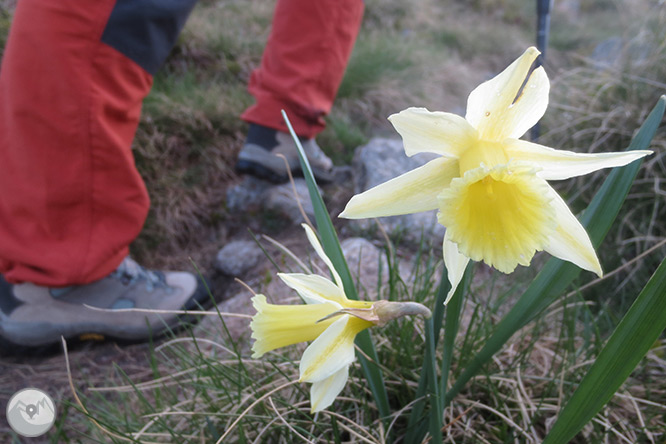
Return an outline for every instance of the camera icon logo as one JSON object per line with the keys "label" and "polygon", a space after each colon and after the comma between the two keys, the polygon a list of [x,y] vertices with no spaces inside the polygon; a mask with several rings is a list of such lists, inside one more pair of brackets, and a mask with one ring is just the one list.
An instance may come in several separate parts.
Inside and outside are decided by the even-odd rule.
{"label": "camera icon logo", "polygon": [[15,393],[10,399],[7,406],[6,414],[7,420],[12,429],[18,434],[25,437],[35,437],[43,435],[53,426],[56,417],[55,412],[55,404],[49,395],[40,389],[34,388],[26,388]]}

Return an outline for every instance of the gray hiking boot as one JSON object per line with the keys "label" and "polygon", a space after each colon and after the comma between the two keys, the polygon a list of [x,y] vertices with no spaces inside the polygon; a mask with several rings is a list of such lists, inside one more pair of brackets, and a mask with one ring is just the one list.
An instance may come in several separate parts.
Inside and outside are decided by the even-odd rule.
{"label": "gray hiking boot", "polygon": [[[280,155],[284,156],[292,173],[297,176],[302,174],[296,146],[292,138],[289,134],[251,123],[246,141],[239,154],[235,168],[237,172],[251,175],[277,183],[286,182],[288,178],[287,167]],[[301,143],[311,166],[315,177],[319,182],[326,183],[333,181],[333,163],[324,153],[314,139],[301,139]]]}
{"label": "gray hiking boot", "polygon": [[173,314],[137,312],[115,310],[132,308],[162,310],[198,309],[209,297],[204,285],[193,274],[185,272],[163,272],[146,270],[128,256],[116,270],[106,277],[90,284],[63,288],[49,288],[27,283],[11,285],[0,276],[0,344],[8,350],[48,346],[60,342],[60,335],[70,339],[91,340],[101,340],[109,338],[131,341],[145,341],[179,325],[179,315]]}

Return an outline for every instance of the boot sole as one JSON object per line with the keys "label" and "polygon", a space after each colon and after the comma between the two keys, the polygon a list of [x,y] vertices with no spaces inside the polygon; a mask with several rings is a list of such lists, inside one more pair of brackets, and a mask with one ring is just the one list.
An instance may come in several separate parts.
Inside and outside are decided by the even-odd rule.
{"label": "boot sole", "polygon": [[[118,335],[102,333],[92,330],[83,331],[65,336],[65,340],[76,347],[78,344],[93,342],[115,342],[119,344],[127,345],[143,343],[160,338],[171,333],[175,333],[193,327],[199,320],[201,316],[183,314],[176,317],[171,323],[156,331],[152,332],[147,336],[132,338],[125,337]],[[0,335],[0,356],[44,356],[56,354],[60,351],[60,337],[50,342],[34,345],[27,345],[14,342]],[[212,296],[209,292],[210,284],[207,278],[204,285],[200,283],[192,296],[183,308],[185,310],[202,310],[211,307],[215,302]]]}

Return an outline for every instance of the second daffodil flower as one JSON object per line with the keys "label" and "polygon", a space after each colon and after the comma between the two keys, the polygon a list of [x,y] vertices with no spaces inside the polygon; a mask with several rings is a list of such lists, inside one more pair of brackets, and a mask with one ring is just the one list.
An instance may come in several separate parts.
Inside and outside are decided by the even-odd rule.
{"label": "second daffodil flower", "polygon": [[378,301],[374,302],[351,300],[346,297],[341,278],[324,252],[315,234],[309,226],[303,225],[310,243],[329,269],[335,282],[322,276],[297,273],[278,273],[279,277],[299,294],[306,304],[296,305],[277,305],[268,303],[264,295],[258,294],[253,297],[253,305],[257,312],[251,321],[252,337],[255,341],[252,346],[253,358],[257,358],[274,349],[302,342],[313,341],[304,352],[299,365],[300,381],[311,383],[311,412],[318,412],[328,407],[346,385],[350,364],[355,360],[354,339],[358,333],[374,325],[382,325],[391,320],[407,315],[430,316],[430,311],[419,303]]}
{"label": "second daffodil flower", "polygon": [[548,102],[549,82],[542,66],[530,72],[533,63],[539,54],[537,48],[531,47],[499,75],[477,87],[469,96],[465,118],[449,113],[429,111],[423,108],[409,108],[388,118],[402,137],[406,154],[411,156],[422,151],[442,155],[418,168],[352,197],[340,217],[352,219],[398,215],[438,209],[438,221],[446,227],[443,249],[445,262],[452,288],[447,297],[448,301],[459,283],[469,260],[482,261],[505,273],[512,272],[518,264],[528,265],[536,252],[542,250],[601,276],[602,270],[588,235],[564,201],[547,182],[583,175],[603,168],[621,166],[648,155],[651,150],[590,154],[558,150],[518,139],[544,115]]}

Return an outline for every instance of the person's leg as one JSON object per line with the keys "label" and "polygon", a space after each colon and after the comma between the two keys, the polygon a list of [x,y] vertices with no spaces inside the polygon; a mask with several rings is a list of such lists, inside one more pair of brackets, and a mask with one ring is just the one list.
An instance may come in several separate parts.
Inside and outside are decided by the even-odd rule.
{"label": "person's leg", "polygon": [[[360,27],[364,6],[362,0],[277,0],[271,31],[262,57],[261,66],[252,73],[248,89],[255,98],[255,103],[242,114],[241,118],[251,124],[246,145],[239,156],[240,169],[252,173],[252,162],[267,165],[271,170],[284,165],[281,160],[273,165],[270,158],[258,149],[270,150],[279,145],[289,144],[290,139],[282,133],[288,132],[280,111],[285,110],[298,136],[306,140],[312,139],[325,128],[324,116],[330,111],[345,70]],[[314,151],[313,166],[325,169],[330,160],[318,160]]]}
{"label": "person's leg", "polygon": [[[179,308],[192,298],[198,285],[192,274],[151,274],[126,258],[129,244],[140,232],[150,205],[145,186],[134,164],[131,145],[138,123],[142,101],[149,91],[153,75],[170,50],[194,2],[181,0],[163,0],[158,3],[147,0],[22,0],[18,4],[0,70],[0,275],[0,337],[24,345],[38,345],[64,335],[96,332],[134,338],[140,333],[147,337],[144,316],[121,314],[110,320],[108,313],[88,310],[83,304],[107,308]],[[123,336],[122,329],[139,331]],[[103,320],[117,329],[105,329]],[[66,287],[56,291],[48,287]]]}
{"label": "person's leg", "polygon": [[312,138],[324,129],[324,116],[330,111],[360,27],[364,7],[362,0],[278,0],[269,37],[262,57],[261,66],[252,73],[249,85],[249,90],[257,102],[245,111],[241,118],[246,121],[282,131],[288,132],[279,110],[286,111],[297,134],[301,137]]}
{"label": "person's leg", "polygon": [[[142,101],[151,87],[152,75],[171,48],[178,32],[178,20],[163,20],[165,15],[177,13],[187,15],[188,10],[168,8],[175,0],[163,0],[166,5],[161,11],[151,2],[139,0],[100,0],[93,2],[77,0],[23,0],[18,4],[0,71],[0,189],[0,271],[8,281],[54,286],[88,283],[107,275],[116,268],[128,253],[128,246],[141,230],[149,205],[146,189],[134,165],[131,143],[138,124]],[[147,8],[154,8],[152,23],[147,16]],[[191,8],[193,2],[181,1]],[[165,24],[172,29],[160,29]]]}

